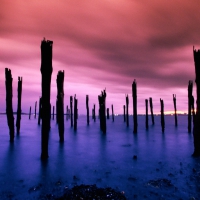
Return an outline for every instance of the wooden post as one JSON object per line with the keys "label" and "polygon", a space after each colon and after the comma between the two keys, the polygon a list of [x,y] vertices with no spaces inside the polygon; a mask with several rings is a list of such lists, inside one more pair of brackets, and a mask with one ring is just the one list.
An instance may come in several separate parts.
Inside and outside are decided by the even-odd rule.
{"label": "wooden post", "polygon": [[58,71],[57,78],[56,83],[57,81],[57,119],[59,134],[60,142],[63,142],[64,140],[64,71]]}
{"label": "wooden post", "polygon": [[86,95],[86,103],[87,117],[87,125],[89,125],[89,95]]}
{"label": "wooden post", "polygon": [[42,77],[42,135],[42,140],[41,144],[42,148],[41,157],[43,159],[47,159],[49,155],[48,154],[48,144],[50,125],[50,96],[51,80],[52,70],[53,72],[52,63],[52,53],[53,41],[46,40],[44,39],[41,43],[41,69],[40,69]]}
{"label": "wooden post", "polygon": [[129,126],[129,111],[128,110],[129,102],[128,93],[126,96],[126,122],[128,128]]}
{"label": "wooden post", "polygon": [[114,123],[114,111],[113,104],[111,105],[112,111],[112,120]]}
{"label": "wooden post", "polygon": [[124,117],[124,122],[126,122],[126,107],[127,106],[123,105],[123,109]]}
{"label": "wooden post", "polygon": [[197,93],[196,91],[197,97],[196,103],[197,103],[196,109],[196,113],[194,121],[195,121],[194,126],[193,132],[194,144],[194,149],[193,156],[200,156],[200,122],[199,124],[200,120],[200,50],[195,50],[193,47],[194,62],[195,66],[195,70],[196,80],[195,78]]}
{"label": "wooden post", "polygon": [[78,101],[76,97],[76,94],[74,97],[74,128],[75,132],[77,129],[77,125],[78,113],[78,108],[77,110],[78,105]]}
{"label": "wooden post", "polygon": [[12,83],[13,79],[12,77],[11,70],[7,68],[5,68],[5,78],[6,94],[6,110],[7,118],[7,122],[9,129],[10,133],[9,131],[10,137],[10,142],[13,142],[14,140],[14,118],[13,114],[12,97],[13,96],[12,89]]}
{"label": "wooden post", "polygon": [[191,133],[191,116],[192,102],[192,96],[193,86],[193,82],[190,80],[188,84],[188,133]]}
{"label": "wooden post", "polygon": [[53,116],[52,117],[54,121],[54,111],[55,107],[53,105]]}
{"label": "wooden post", "polygon": [[71,123],[71,127],[73,127],[73,98],[74,97],[70,96],[70,108],[71,114],[70,112]]}
{"label": "wooden post", "polygon": [[40,125],[40,119],[42,119],[42,97],[40,97],[39,102],[39,108],[38,121],[38,125]]}
{"label": "wooden post", "polygon": [[96,119],[95,109],[95,105],[94,103],[93,111],[94,117],[93,115],[94,119],[93,117],[95,123]]}
{"label": "wooden post", "polygon": [[161,123],[162,131],[164,134],[165,127],[164,114],[164,102],[161,98],[160,100],[161,108]]}
{"label": "wooden post", "polygon": [[34,117],[36,120],[36,114],[37,104],[37,100],[35,103],[35,117]]}
{"label": "wooden post", "polygon": [[136,133],[137,133],[138,122],[137,121],[137,87],[136,80],[134,80],[132,85],[132,89],[133,103],[133,119],[134,123],[133,121],[134,125],[133,132]]}
{"label": "wooden post", "polygon": [[148,99],[145,99],[146,109],[146,130],[148,130]]}
{"label": "wooden post", "polygon": [[106,111],[106,90],[105,90],[100,93],[102,94],[98,96],[99,103],[99,107],[100,123],[100,128],[103,133],[106,133],[106,128],[107,130],[106,123],[106,113],[105,115]]}
{"label": "wooden post", "polygon": [[109,119],[110,118],[109,113],[109,108],[107,108],[107,119]]}
{"label": "wooden post", "polygon": [[31,107],[30,105],[29,114],[29,121],[31,118]]}
{"label": "wooden post", "polygon": [[154,120],[153,107],[152,98],[150,96],[149,100],[150,104],[150,108],[151,114],[152,123],[154,126]]}
{"label": "wooden post", "polygon": [[66,120],[68,120],[69,116],[69,112],[68,105],[66,107]]}
{"label": "wooden post", "polygon": [[17,130],[17,134],[19,134],[20,130],[21,115],[21,104],[22,90],[22,77],[18,77],[18,102],[17,115],[16,126]]}
{"label": "wooden post", "polygon": [[175,118],[175,126],[177,127],[178,126],[177,117],[177,113],[176,100],[176,96],[177,95],[173,94],[173,100],[174,106],[174,110],[175,114],[174,112]]}

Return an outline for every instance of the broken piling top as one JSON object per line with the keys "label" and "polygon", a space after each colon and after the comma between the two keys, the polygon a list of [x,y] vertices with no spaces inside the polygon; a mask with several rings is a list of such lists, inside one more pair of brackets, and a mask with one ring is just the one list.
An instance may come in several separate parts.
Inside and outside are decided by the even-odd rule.
{"label": "broken piling top", "polygon": [[136,80],[135,78],[132,84],[132,96],[137,96],[137,86],[136,88],[137,85]]}
{"label": "broken piling top", "polygon": [[196,80],[197,82],[197,78],[198,76],[196,75],[200,74],[200,49],[196,50],[196,48],[195,50],[193,45],[193,53],[195,68],[196,76]]}
{"label": "broken piling top", "polygon": [[47,40],[44,38],[41,42],[41,69],[40,69],[42,74],[44,72],[46,73],[44,74],[49,73],[51,74],[53,70],[52,63],[52,53],[53,41]]}
{"label": "broken piling top", "polygon": [[6,81],[8,81],[8,82],[13,80],[11,72],[11,70],[7,68],[5,68],[5,73]]}
{"label": "broken piling top", "polygon": [[62,71],[58,71],[56,82],[57,82],[57,90],[58,94],[61,94],[61,92],[64,96],[64,70]]}
{"label": "broken piling top", "polygon": [[86,108],[88,108],[89,99],[89,95],[86,95]]}

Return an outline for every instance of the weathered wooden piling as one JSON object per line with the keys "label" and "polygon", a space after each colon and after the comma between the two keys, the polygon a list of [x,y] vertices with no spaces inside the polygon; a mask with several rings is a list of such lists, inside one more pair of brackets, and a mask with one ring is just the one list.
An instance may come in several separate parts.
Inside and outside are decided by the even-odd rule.
{"label": "weathered wooden piling", "polygon": [[64,71],[58,71],[57,78],[56,83],[57,81],[57,119],[59,134],[60,142],[63,142],[64,140]]}
{"label": "weathered wooden piling", "polygon": [[41,144],[42,148],[41,157],[43,159],[47,159],[49,155],[48,154],[48,144],[50,125],[50,96],[51,80],[52,70],[53,72],[52,63],[52,53],[53,41],[46,40],[44,39],[41,43],[41,69],[40,69],[42,77],[42,135],[42,139]]}
{"label": "weathered wooden piling", "polygon": [[12,83],[13,79],[12,77],[11,70],[7,68],[5,68],[5,78],[6,94],[6,108],[7,122],[9,129],[10,133],[9,131],[10,137],[10,142],[13,142],[14,140],[14,118],[13,114],[12,97],[13,96],[12,89]]}
{"label": "weathered wooden piling", "polygon": [[29,121],[31,118],[31,107],[30,105],[29,114]]}
{"label": "weathered wooden piling", "polygon": [[66,120],[70,119],[69,118],[69,109],[67,104],[66,109]]}
{"label": "weathered wooden piling", "polygon": [[89,125],[89,95],[86,95],[86,103],[87,117],[87,125]]}
{"label": "weathered wooden piling", "polygon": [[70,117],[71,123],[71,127],[73,127],[73,96],[70,96],[70,112],[71,110]]}
{"label": "weathered wooden piling", "polygon": [[151,114],[152,124],[154,125],[155,122],[154,121],[153,106],[152,98],[150,96],[149,100],[150,106],[150,110]]}
{"label": "weathered wooden piling", "polygon": [[53,105],[53,112],[52,116],[53,114],[52,118],[54,121],[54,111],[55,107]]}
{"label": "weathered wooden piling", "polygon": [[95,109],[95,105],[94,103],[93,112],[93,117],[94,123],[96,120],[96,116]]}
{"label": "weathered wooden piling", "polygon": [[42,118],[42,97],[40,97],[39,102],[39,106],[38,119],[38,125],[40,125],[40,121]]}
{"label": "weathered wooden piling", "polygon": [[177,117],[177,113],[176,100],[176,96],[174,93],[173,96],[174,109],[175,123],[176,128],[178,125]]}
{"label": "weathered wooden piling", "polygon": [[109,108],[107,108],[107,119],[111,118],[110,117],[109,112]]}
{"label": "weathered wooden piling", "polygon": [[200,122],[199,124],[200,120],[200,50],[195,50],[193,47],[194,62],[195,66],[195,70],[196,80],[195,78],[197,93],[196,91],[197,97],[196,104],[197,102],[196,110],[195,121],[193,130],[194,144],[194,149],[193,156],[200,156]]}
{"label": "weathered wooden piling", "polygon": [[161,110],[161,123],[162,131],[164,134],[165,126],[164,113],[164,102],[161,98],[160,100]]}
{"label": "weathered wooden piling", "polygon": [[126,122],[126,107],[127,106],[123,105],[123,109],[124,117],[124,122]]}
{"label": "weathered wooden piling", "polygon": [[36,119],[36,115],[37,105],[37,100],[35,103],[35,114],[34,118]]}
{"label": "weathered wooden piling", "polygon": [[102,94],[98,96],[99,104],[99,108],[100,124],[100,128],[103,133],[106,133],[106,128],[107,130],[106,123],[106,113],[105,115],[106,111],[106,90],[104,90],[100,93]]}
{"label": "weathered wooden piling", "polygon": [[129,98],[127,93],[126,98],[126,122],[128,128],[129,126]]}
{"label": "weathered wooden piling", "polygon": [[21,104],[22,90],[22,77],[18,77],[18,100],[17,115],[16,126],[17,130],[17,134],[19,134],[20,130],[21,115]]}
{"label": "weathered wooden piling", "polygon": [[111,105],[112,113],[112,120],[114,123],[114,111],[113,104]]}
{"label": "weathered wooden piling", "polygon": [[148,130],[148,99],[145,99],[146,111],[146,124],[145,122],[146,126],[146,130]]}
{"label": "weathered wooden piling", "polygon": [[137,119],[137,85],[136,80],[134,80],[132,85],[132,89],[133,103],[133,122],[134,126],[133,131],[135,133],[137,133],[138,124]]}
{"label": "weathered wooden piling", "polygon": [[74,128],[75,132],[77,129],[77,125],[78,113],[78,101],[76,97],[76,94],[74,97]]}
{"label": "weathered wooden piling", "polygon": [[193,86],[193,82],[190,80],[188,84],[188,133],[191,133],[191,118],[192,120],[191,116],[192,102],[192,98]]}

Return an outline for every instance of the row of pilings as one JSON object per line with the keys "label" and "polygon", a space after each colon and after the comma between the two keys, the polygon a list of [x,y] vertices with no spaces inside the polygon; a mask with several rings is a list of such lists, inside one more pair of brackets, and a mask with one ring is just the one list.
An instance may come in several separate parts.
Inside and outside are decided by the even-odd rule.
{"label": "row of pilings", "polygon": [[[52,64],[52,53],[53,41],[47,40],[44,39],[41,43],[41,69],[40,67],[42,83],[41,85],[42,95],[39,101],[39,109],[38,124],[40,124],[40,120],[42,121],[41,136],[41,158],[44,159],[48,158],[48,142],[50,126],[51,110],[50,98],[51,78],[52,73],[53,69]],[[191,117],[193,114],[193,120],[194,126],[193,130],[194,140],[194,156],[200,156],[200,111],[199,113],[200,106],[200,83],[199,79],[200,75],[200,50],[197,51],[193,49],[194,56],[196,80],[197,92],[197,108],[195,114],[194,102],[194,98],[192,94],[193,86],[192,81],[189,81],[188,88],[188,132],[191,132]],[[57,95],[56,110],[60,141],[63,142],[64,140],[64,91],[63,85],[64,81],[64,71],[59,71],[57,77]],[[6,68],[5,70],[6,100],[6,109],[8,128],[9,126],[10,141],[13,142],[15,129],[14,128],[14,120],[12,102],[12,80],[11,70]],[[99,110],[100,128],[103,133],[106,133],[106,90],[103,90],[98,97],[99,105]],[[75,94],[74,99],[74,110],[73,107],[73,98],[74,97],[70,96],[70,114],[67,110],[67,115],[71,114],[70,115],[71,123],[71,127],[74,127],[74,130],[77,130],[78,108],[78,101]],[[137,119],[137,84],[135,79],[132,85],[133,109],[133,132],[137,133],[138,124]],[[18,134],[20,131],[21,109],[22,83],[22,77],[18,77],[18,97],[17,118],[16,125]],[[126,94],[126,107],[124,104],[124,122],[125,120],[128,128],[129,125],[129,113],[128,109],[129,103],[129,98]],[[161,123],[162,131],[163,133],[165,128],[164,113],[164,101],[160,98],[161,112]],[[176,96],[177,95],[173,94],[173,98],[175,115],[175,126],[178,126],[176,102]],[[89,126],[89,97],[87,94],[86,99],[87,119],[87,123]],[[148,129],[148,99],[145,99],[146,113],[146,129]],[[154,125],[153,105],[151,97],[149,100],[152,122]],[[92,118],[96,121],[95,110],[95,104],[92,110]],[[114,110],[112,104],[112,118],[114,122]],[[36,114],[37,101],[35,104],[35,118]],[[109,109],[107,109],[107,115],[109,119]],[[29,119],[31,115],[31,108],[30,106]],[[53,120],[54,118],[54,106],[53,108]]]}

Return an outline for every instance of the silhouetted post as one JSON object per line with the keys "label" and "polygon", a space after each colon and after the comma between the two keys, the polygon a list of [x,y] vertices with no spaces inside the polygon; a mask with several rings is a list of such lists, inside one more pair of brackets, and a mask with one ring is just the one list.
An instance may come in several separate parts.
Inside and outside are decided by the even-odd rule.
{"label": "silhouetted post", "polygon": [[133,117],[134,125],[133,132],[136,133],[137,133],[138,122],[137,121],[137,87],[136,80],[134,80],[132,85],[132,89],[133,103]]}
{"label": "silhouetted post", "polygon": [[13,113],[12,98],[13,94],[12,93],[12,83],[13,79],[12,77],[11,70],[7,68],[5,68],[5,78],[6,94],[6,109],[7,119],[7,123],[10,131],[9,135],[10,133],[10,142],[13,142],[14,140],[14,118]]}
{"label": "silhouetted post", "polygon": [[200,120],[200,50],[198,50],[198,51],[193,48],[194,61],[195,65],[195,69],[196,81],[195,79],[197,91],[196,93],[197,95],[197,101],[196,99],[197,104],[196,111],[194,127],[193,131],[194,143],[194,149],[193,156],[200,156],[200,122],[199,124]]}
{"label": "silhouetted post", "polygon": [[20,126],[21,116],[21,104],[22,90],[22,77],[18,77],[18,100],[17,115],[16,126],[17,130],[17,134],[19,134],[20,130]]}
{"label": "silhouetted post", "polygon": [[191,116],[192,102],[192,96],[193,86],[193,82],[191,81],[189,81],[188,86],[188,133],[191,133]]}
{"label": "silhouetted post", "polygon": [[129,114],[128,110],[129,102],[128,94],[127,93],[126,100],[126,122],[128,128],[129,126]]}
{"label": "silhouetted post", "polygon": [[112,120],[114,123],[114,111],[113,104],[111,105],[112,111]]}
{"label": "silhouetted post", "polygon": [[96,115],[95,110],[95,105],[94,103],[93,111],[93,115],[94,119],[93,117],[95,123],[96,119]]}
{"label": "silhouetted post", "polygon": [[160,100],[161,108],[161,122],[162,132],[164,133],[165,126],[164,115],[164,102],[161,98]]}
{"label": "silhouetted post", "polygon": [[90,96],[86,95],[86,102],[87,116],[87,125],[89,125],[89,97]]}
{"label": "silhouetted post", "polygon": [[106,111],[106,90],[105,90],[103,91],[102,91],[101,95],[98,96],[99,104],[99,106],[100,110],[99,108],[100,122],[100,128],[103,133],[106,133],[106,127],[107,129],[106,124],[106,113],[105,115]]}
{"label": "silhouetted post", "polygon": [[29,114],[29,121],[31,118],[31,107],[30,105]]}
{"label": "silhouetted post", "polygon": [[109,112],[109,108],[107,108],[107,119],[111,118],[110,117]]}
{"label": "silhouetted post", "polygon": [[123,109],[124,117],[124,122],[126,122],[126,107],[127,106],[123,105]]}
{"label": "silhouetted post", "polygon": [[145,99],[146,109],[146,128],[148,131],[148,99]]}
{"label": "silhouetted post", "polygon": [[50,93],[51,79],[51,75],[53,70],[52,65],[52,51],[53,41],[46,40],[44,39],[41,43],[41,65],[42,83],[42,147],[41,158],[43,159],[47,159],[48,157],[48,144],[50,125]]}
{"label": "silhouetted post", "polygon": [[42,117],[42,97],[40,97],[39,102],[39,108],[38,121],[38,125],[40,125],[40,120]]}
{"label": "silhouetted post", "polygon": [[53,105],[53,116],[52,117],[54,121],[54,111],[55,107]]}
{"label": "silhouetted post", "polygon": [[63,142],[64,140],[64,71],[58,71],[57,78],[56,83],[57,81],[57,113],[58,111],[57,115],[58,125],[59,132],[60,142]]}
{"label": "silhouetted post", "polygon": [[36,118],[36,114],[37,104],[37,100],[35,103],[35,120]]}
{"label": "silhouetted post", "polygon": [[71,114],[70,112],[71,123],[71,127],[73,127],[73,111],[72,113],[73,109],[73,98],[74,97],[70,96],[70,108]]}
{"label": "silhouetted post", "polygon": [[75,132],[77,129],[77,125],[78,113],[78,109],[77,108],[78,104],[78,100],[76,98],[76,94],[74,97],[74,128]]}
{"label": "silhouetted post", "polygon": [[152,98],[150,96],[149,100],[150,104],[150,108],[151,114],[152,123],[154,126],[154,120],[153,107]]}
{"label": "silhouetted post", "polygon": [[177,127],[178,124],[177,119],[177,114],[176,101],[176,96],[177,95],[173,94],[173,101],[174,105],[175,119],[175,126]]}
{"label": "silhouetted post", "polygon": [[66,111],[66,120],[68,120],[69,116],[69,111],[68,106],[67,104]]}
{"label": "silhouetted post", "polygon": [[193,126],[194,128],[195,119],[195,115],[197,114],[195,114],[194,101],[194,96],[192,96],[192,103],[191,101],[192,105],[192,110],[193,122]]}

